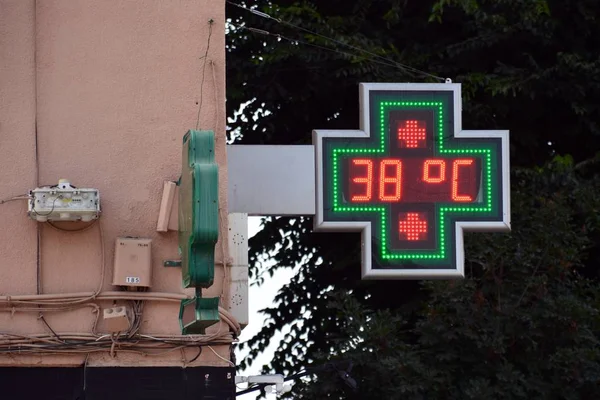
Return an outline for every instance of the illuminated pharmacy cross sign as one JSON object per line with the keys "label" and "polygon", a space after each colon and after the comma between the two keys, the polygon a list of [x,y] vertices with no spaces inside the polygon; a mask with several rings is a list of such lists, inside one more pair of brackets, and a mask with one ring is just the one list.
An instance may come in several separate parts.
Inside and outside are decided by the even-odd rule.
{"label": "illuminated pharmacy cross sign", "polygon": [[459,277],[464,275],[463,230],[506,230],[510,228],[508,165],[508,131],[461,131],[460,84],[361,84],[361,131],[315,131],[313,140],[316,147],[317,173],[317,201],[315,230],[362,230],[362,266],[364,278],[408,278]]}

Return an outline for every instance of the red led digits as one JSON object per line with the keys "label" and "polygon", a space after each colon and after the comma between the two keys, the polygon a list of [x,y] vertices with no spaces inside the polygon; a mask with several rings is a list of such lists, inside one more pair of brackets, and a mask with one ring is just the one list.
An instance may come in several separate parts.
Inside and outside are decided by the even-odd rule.
{"label": "red led digits", "polygon": [[399,229],[400,237],[405,239],[411,241],[425,240],[428,231],[427,220],[420,218],[420,213],[414,213],[410,212],[406,214],[406,219],[399,219]]}
{"label": "red led digits", "polygon": [[[399,125],[398,130],[398,140],[401,145],[402,147],[411,148],[416,148],[425,147],[426,133],[426,126],[425,121],[411,120],[405,120],[403,125]],[[404,146],[402,146],[403,142]]]}
{"label": "red led digits", "polygon": [[453,161],[452,186],[452,191],[451,195],[453,201],[460,202],[469,202],[473,201],[473,197],[470,195],[460,195],[458,186],[459,182],[459,172],[461,166],[471,166],[475,160],[472,159],[457,159]]}
{"label": "red led digits", "polygon": [[388,157],[384,158],[361,157],[348,159],[348,179],[345,188],[347,201],[354,203],[431,203],[440,202],[467,203],[475,201],[480,185],[480,174],[481,168],[475,158],[425,158],[417,157],[395,158]]}
{"label": "red led digits", "polygon": [[[399,201],[401,197],[402,169],[402,164],[400,160],[396,159],[383,159],[380,164],[379,195],[379,200],[389,202]],[[386,194],[386,187],[393,185],[393,194]],[[391,168],[388,167],[394,167],[394,176],[388,176],[387,173]]]}
{"label": "red led digits", "polygon": [[373,171],[373,161],[369,159],[353,159],[352,164],[356,166],[366,166],[366,176],[362,177],[355,177],[351,180],[355,183],[365,184],[366,186],[364,194],[360,195],[353,195],[350,201],[357,202],[369,202],[372,198]]}
{"label": "red led digits", "polygon": [[[423,181],[430,183],[440,183],[445,181],[445,171],[446,165],[444,160],[438,160],[428,159],[424,161],[423,170]],[[434,165],[439,171],[437,176],[432,176],[430,169]]]}

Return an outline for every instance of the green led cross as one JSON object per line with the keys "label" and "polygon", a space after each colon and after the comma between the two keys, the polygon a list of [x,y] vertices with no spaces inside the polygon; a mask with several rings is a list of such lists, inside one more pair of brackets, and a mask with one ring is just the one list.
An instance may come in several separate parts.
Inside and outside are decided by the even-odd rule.
{"label": "green led cross", "polygon": [[[362,84],[362,132],[330,131],[315,131],[315,143],[317,147],[317,174],[320,179],[316,224],[317,229],[363,230],[363,276],[388,278],[403,277],[443,277],[462,276],[463,266],[462,229],[498,230],[509,228],[507,131],[460,131],[460,86],[451,84],[414,85],[408,84],[398,85]],[[364,254],[370,249],[372,254]]]}

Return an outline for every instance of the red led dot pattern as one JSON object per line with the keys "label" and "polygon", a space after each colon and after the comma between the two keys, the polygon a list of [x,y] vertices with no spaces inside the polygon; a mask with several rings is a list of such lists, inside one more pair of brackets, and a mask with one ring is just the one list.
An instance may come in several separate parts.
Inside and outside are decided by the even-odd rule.
{"label": "red led dot pattern", "polygon": [[475,158],[468,157],[452,158],[438,158],[417,156],[404,158],[378,157],[364,157],[348,158],[344,169],[347,179],[343,187],[344,197],[349,203],[356,204],[425,203],[458,203],[462,204],[476,202],[479,192],[479,181],[481,174],[481,166]]}
{"label": "red led dot pattern", "polygon": [[373,161],[369,159],[353,159],[352,161],[353,165],[358,166],[366,166],[366,175],[359,177],[354,177],[352,181],[355,183],[366,185],[363,194],[356,194],[352,196],[351,200],[354,202],[368,202],[372,199],[373,177]]}
{"label": "red led dot pattern", "polygon": [[399,228],[400,240],[416,241],[423,240],[427,239],[428,226],[426,216],[422,213],[410,212],[405,214],[405,219],[399,218]]}
{"label": "red led dot pattern", "polygon": [[[399,201],[401,197],[402,175],[402,162],[398,159],[382,159],[380,170],[380,183],[379,200],[386,202],[394,202]],[[392,174],[388,175],[390,169],[393,171]],[[389,190],[390,186],[393,190]]]}
{"label": "red led dot pattern", "polygon": [[400,147],[413,148],[424,148],[426,145],[426,125],[425,121],[413,120],[407,120],[401,122],[398,127],[398,142]]}
{"label": "red led dot pattern", "polygon": [[475,160],[472,159],[458,159],[453,161],[452,186],[452,191],[451,195],[453,201],[458,202],[473,202],[473,196],[465,194],[459,194],[459,182],[468,179],[461,179],[459,174],[461,166],[471,166]]}
{"label": "red led dot pattern", "polygon": [[[423,172],[423,181],[430,183],[440,183],[444,181],[446,172],[445,171],[446,165],[444,160],[436,160],[428,159],[424,161]],[[431,166],[436,166],[438,170],[438,176],[432,176],[431,170]]]}

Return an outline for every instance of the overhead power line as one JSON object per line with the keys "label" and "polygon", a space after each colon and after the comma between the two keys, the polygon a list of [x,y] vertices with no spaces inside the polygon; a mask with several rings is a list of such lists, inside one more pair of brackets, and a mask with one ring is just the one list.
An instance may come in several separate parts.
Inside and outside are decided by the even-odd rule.
{"label": "overhead power line", "polygon": [[[251,27],[242,26],[231,24],[230,25],[238,29],[242,29],[247,30],[254,33],[263,35],[276,37],[276,38],[288,41],[294,44],[300,44],[344,55],[350,57],[357,57],[357,55],[349,52],[338,50],[334,48],[327,47],[315,44],[298,39],[290,38],[280,34],[276,34],[265,30]],[[368,57],[364,57],[367,61],[386,66],[391,67],[396,67],[395,65],[390,63],[372,59]],[[414,76],[415,74],[409,71],[404,71],[409,73]]]}
{"label": "overhead power line", "polygon": [[[262,18],[269,19],[292,28],[321,38],[325,40],[361,53],[368,55],[367,59],[372,62],[397,68],[413,75],[418,75],[427,76],[442,81],[446,81],[446,79],[385,57],[364,49],[344,42],[303,27],[272,16],[266,13],[253,9],[249,8],[229,0],[226,0],[227,3],[247,11]],[[303,44],[331,51],[335,51],[342,54],[357,56],[354,54],[340,51],[336,49],[321,46],[296,39],[291,39],[279,34],[274,34],[260,29],[241,27],[254,32],[269,35],[276,36],[289,41],[296,41]]]}

